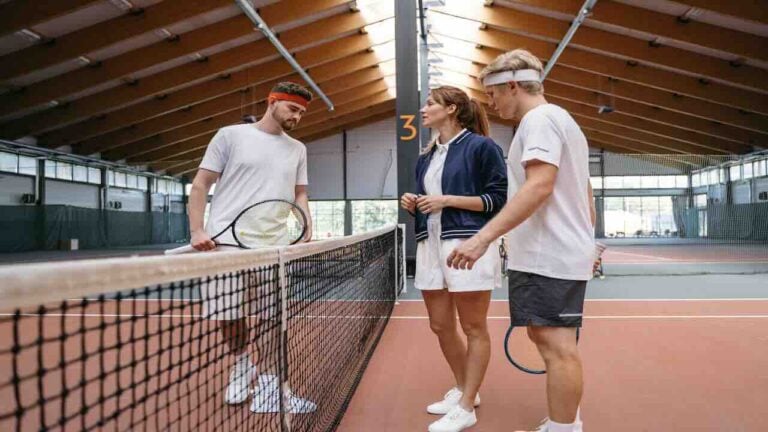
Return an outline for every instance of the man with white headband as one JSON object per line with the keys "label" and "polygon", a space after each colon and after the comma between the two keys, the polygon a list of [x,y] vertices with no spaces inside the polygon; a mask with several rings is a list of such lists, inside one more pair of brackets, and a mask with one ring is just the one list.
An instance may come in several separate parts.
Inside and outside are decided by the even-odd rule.
{"label": "man with white headband", "polygon": [[[305,88],[293,82],[281,82],[273,87],[268,96],[268,106],[264,115],[258,122],[232,125],[220,129],[214,136],[208,146],[192,185],[189,198],[189,218],[192,246],[199,251],[223,250],[228,246],[217,246],[210,238],[229,225],[243,209],[260,201],[271,199],[294,201],[304,210],[308,222],[304,240],[309,241],[312,231],[311,214],[308,207],[306,146],[286,133],[295,128],[308,108],[313,95]],[[252,394],[250,410],[256,413],[280,413],[280,383],[275,369],[277,352],[257,352],[249,346],[251,328],[247,317],[257,315],[256,334],[261,338],[270,338],[265,329],[280,328],[272,323],[276,318],[263,311],[248,294],[257,289],[269,289],[247,274],[228,284],[225,279],[213,278],[200,287],[203,306],[203,315],[216,323],[234,359],[230,372],[228,385],[223,395],[224,402],[231,405],[245,403]],[[313,402],[293,395],[289,393],[285,409],[291,413],[308,413],[317,409]],[[207,223],[203,221],[209,191],[215,182],[216,186]],[[258,385],[251,384],[258,374]],[[256,297],[268,295],[257,291]]]}
{"label": "man with white headband", "polygon": [[586,285],[592,276],[595,213],[589,176],[588,147],[586,138],[570,114],[563,109],[546,101],[541,77],[542,63],[526,50],[514,50],[498,57],[482,72],[480,77],[493,106],[501,117],[519,121],[508,155],[509,184],[507,205],[473,237],[454,250],[448,258],[448,265],[457,268],[470,268],[495,239],[507,233],[509,297],[510,315],[513,326],[527,327],[529,336],[536,345],[546,365],[549,416],[538,428],[537,432],[581,432],[583,427],[578,410],[582,394],[582,368],[576,342],[576,329],[581,326]]}

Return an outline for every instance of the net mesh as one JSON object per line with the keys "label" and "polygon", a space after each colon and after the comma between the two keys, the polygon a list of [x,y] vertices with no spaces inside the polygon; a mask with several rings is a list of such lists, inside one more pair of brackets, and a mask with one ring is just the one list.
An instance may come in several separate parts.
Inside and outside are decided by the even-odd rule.
{"label": "net mesh", "polygon": [[[0,269],[5,284],[0,290],[4,313],[0,320],[0,430],[206,430],[331,431],[337,427],[388,320],[404,280],[402,264],[402,229],[392,228],[332,241],[268,250],[14,266]],[[235,404],[226,389],[232,380],[247,379],[245,396]],[[220,326],[231,329],[240,325],[247,330],[228,334],[246,336],[225,338]],[[249,361],[240,363],[230,349],[243,349]],[[240,374],[236,365],[248,364],[247,373]]]}

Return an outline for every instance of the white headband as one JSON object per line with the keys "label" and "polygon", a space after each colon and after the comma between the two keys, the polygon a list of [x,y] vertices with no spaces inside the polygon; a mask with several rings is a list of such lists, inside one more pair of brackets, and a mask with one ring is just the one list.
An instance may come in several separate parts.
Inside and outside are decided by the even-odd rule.
{"label": "white headband", "polygon": [[539,71],[532,69],[522,69],[524,70],[510,71],[503,71],[487,75],[483,80],[483,85],[487,87],[490,86],[502,84],[509,82],[532,81],[541,82],[541,75]]}

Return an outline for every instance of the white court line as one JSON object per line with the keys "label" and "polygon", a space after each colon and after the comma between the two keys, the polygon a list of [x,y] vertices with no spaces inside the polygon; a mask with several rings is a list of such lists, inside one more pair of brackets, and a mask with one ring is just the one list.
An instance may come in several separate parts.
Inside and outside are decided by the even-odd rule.
{"label": "white court line", "polygon": [[[653,298],[645,299],[641,298],[631,299],[621,299],[617,298],[605,299],[586,299],[585,302],[668,302],[695,302],[718,301],[768,301],[768,297],[764,298],[694,298],[688,299],[672,298],[668,299],[662,298]],[[423,299],[399,299],[398,302],[423,302]],[[508,303],[508,299],[492,299],[491,302],[501,302]]]}
{"label": "white court line", "polygon": [[642,254],[626,252],[616,251],[614,250],[609,254],[604,257],[604,263],[610,262],[606,259],[609,258],[611,254],[616,254],[633,256],[654,259],[652,260],[674,261],[674,259],[667,258],[656,256]]}
{"label": "white court line", "polygon": [[[667,259],[665,263],[674,264],[700,264],[704,265],[719,264],[727,265],[740,264],[768,264],[768,261],[741,261],[736,259],[727,261],[699,261],[687,259]],[[604,265],[648,265],[652,262],[617,262],[603,261]],[[717,272],[712,274],[718,274]],[[650,276],[654,274],[649,274]]]}
{"label": "white court line", "polygon": [[[618,315],[614,316],[608,315],[596,315],[592,316],[584,316],[583,319],[598,320],[621,320],[644,319],[755,319],[768,318],[768,315]],[[391,319],[408,320],[429,320],[428,316],[392,316]],[[488,316],[488,320],[509,320],[509,316]]]}
{"label": "white court line", "polygon": [[[584,319],[607,320],[657,319],[757,319],[768,318],[768,314],[749,315],[588,315],[583,317]],[[134,315],[128,314],[85,314],[69,313],[67,314],[44,314],[43,317],[70,317],[119,318],[133,318]],[[301,316],[301,318],[320,319],[336,319],[340,318],[351,319],[383,319],[387,316],[362,316],[312,315],[310,316]],[[205,319],[202,315],[173,314],[169,315],[154,315],[136,315],[138,318],[192,318]],[[429,316],[402,316],[392,315],[390,319],[407,320],[428,320]],[[509,320],[509,316],[489,316],[488,320]],[[19,315],[23,317],[37,317],[41,316],[40,314],[28,313]],[[15,314],[2,313],[0,316],[14,316]],[[249,317],[257,317],[257,315],[252,315]]]}

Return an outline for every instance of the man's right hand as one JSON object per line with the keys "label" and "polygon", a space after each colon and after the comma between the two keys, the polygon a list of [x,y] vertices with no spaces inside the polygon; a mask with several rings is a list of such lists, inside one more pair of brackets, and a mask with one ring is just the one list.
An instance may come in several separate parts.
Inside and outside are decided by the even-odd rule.
{"label": "man's right hand", "polygon": [[199,251],[209,251],[217,248],[215,243],[206,232],[201,230],[202,231],[196,231],[191,233],[191,239],[190,243],[192,247]]}
{"label": "man's right hand", "polygon": [[400,202],[401,207],[410,213],[414,214],[416,210],[416,205],[417,195],[410,193],[406,193],[402,195]]}

